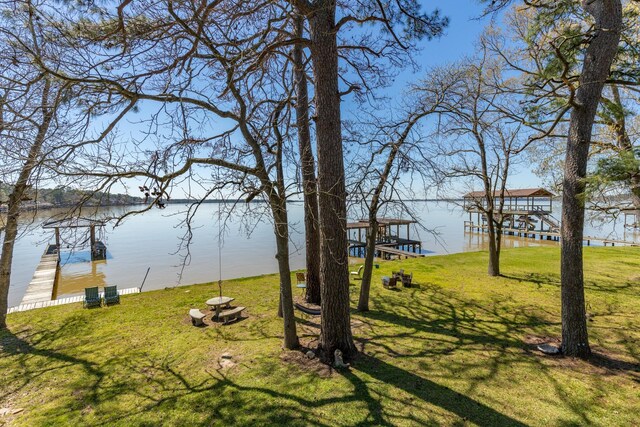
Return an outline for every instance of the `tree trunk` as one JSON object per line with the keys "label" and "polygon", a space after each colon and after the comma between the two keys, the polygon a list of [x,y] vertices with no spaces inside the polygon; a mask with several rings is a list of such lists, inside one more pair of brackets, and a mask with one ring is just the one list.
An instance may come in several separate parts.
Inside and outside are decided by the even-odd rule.
{"label": "tree trunk", "polygon": [[[496,224],[495,227],[495,242],[496,250],[495,248],[496,254],[496,264],[498,268],[498,270],[496,275],[500,275],[501,274],[500,269],[500,262],[501,250],[503,227],[502,222],[500,225]],[[502,218],[502,215],[499,216]]]}
{"label": "tree trunk", "polygon": [[38,163],[38,159],[53,117],[53,107],[48,105],[49,101],[49,94],[51,85],[48,79],[45,79],[42,93],[41,102],[43,116],[33,143],[29,149],[28,154],[17,181],[9,197],[7,221],[2,252],[0,256],[0,329],[6,328],[6,317],[8,309],[8,294],[9,290],[14,246],[17,235],[18,223],[21,203],[28,189],[30,176]]}
{"label": "tree trunk", "polygon": [[334,351],[340,348],[344,357],[349,358],[357,351],[352,336],[350,322],[348,253],[346,223],[346,195],[341,132],[340,99],[338,88],[338,55],[335,22],[335,1],[331,0],[322,2],[309,18],[311,33],[311,54],[314,71],[317,121],[316,125],[318,160],[318,194],[321,238],[320,249],[321,308],[321,330],[319,346],[325,360],[332,360]]}
{"label": "tree trunk", "polygon": [[378,229],[377,214],[379,208],[380,198],[387,183],[392,168],[400,148],[405,141],[411,130],[419,118],[423,117],[427,113],[423,113],[413,118],[401,134],[396,143],[393,144],[384,168],[381,174],[377,185],[373,192],[369,206],[369,223],[371,230],[366,240],[366,254],[362,280],[361,289],[358,305],[358,311],[369,311],[368,306],[373,266]]}
{"label": "tree trunk", "polygon": [[582,250],[583,240],[585,184],[587,164],[593,124],[605,81],[609,75],[611,64],[616,54],[620,36],[621,24],[621,4],[619,0],[597,0],[589,3],[583,0],[584,8],[595,18],[596,26],[595,34],[586,50],[579,86],[576,92],[575,104],[571,112],[563,184],[561,266],[562,352],[567,355],[585,358],[591,355],[588,339],[584,291]]}
{"label": "tree trunk", "polygon": [[276,257],[278,262],[280,281],[280,296],[279,311],[281,311],[284,324],[284,341],[283,346],[288,349],[293,349],[299,346],[294,314],[291,275],[289,260],[289,247],[288,220],[286,208],[286,200],[279,198],[270,201],[274,219],[277,252]]}
{"label": "tree trunk", "polygon": [[500,274],[499,250],[497,246],[496,231],[493,216],[493,209],[491,209],[486,211],[489,243],[489,255],[488,272],[489,276],[499,276]]}
{"label": "tree trunk", "polygon": [[17,235],[20,204],[21,195],[14,189],[9,199],[8,206],[7,220],[4,232],[4,239],[2,249],[0,256],[0,329],[6,328],[6,315],[8,308],[8,294],[10,283],[12,261],[15,242]]}
{"label": "tree trunk", "polygon": [[629,182],[631,195],[631,199],[634,210],[635,208],[636,221],[640,221],[640,171],[637,171],[631,175]]}
{"label": "tree trunk", "polygon": [[375,247],[376,243],[378,226],[377,221],[377,211],[370,211],[369,222],[371,228],[366,240],[366,246],[365,265],[363,269],[363,274],[358,305],[358,311],[369,311],[369,299],[372,273],[375,254]]}
{"label": "tree trunk", "polygon": [[[319,220],[315,168],[315,161],[312,149],[309,122],[309,109],[308,92],[302,45],[297,44],[293,51],[296,92],[296,121],[301,164],[302,179],[304,194],[304,214],[306,245],[306,301],[315,304],[320,304],[321,300],[320,277],[320,238],[318,224]],[[296,36],[303,37],[303,15],[296,15]]]}
{"label": "tree trunk", "polygon": [[[499,254],[496,245],[496,235],[494,219],[495,196],[493,187],[491,184],[490,174],[487,161],[486,148],[479,121],[475,116],[473,126],[473,134],[476,140],[480,157],[483,184],[487,202],[487,208],[483,210],[487,218],[487,229],[489,241],[489,252],[488,275],[494,277],[500,275]],[[477,95],[475,95],[475,101],[477,104]],[[474,108],[474,115],[475,113],[476,108]]]}

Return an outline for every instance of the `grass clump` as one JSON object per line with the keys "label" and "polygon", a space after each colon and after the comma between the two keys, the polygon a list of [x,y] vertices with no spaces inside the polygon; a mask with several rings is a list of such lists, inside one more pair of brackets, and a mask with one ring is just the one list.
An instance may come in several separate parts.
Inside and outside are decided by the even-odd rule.
{"label": "grass clump", "polygon": [[[215,284],[195,285],[123,297],[121,305],[87,311],[74,304],[9,315],[9,331],[0,332],[0,407],[24,410],[0,419],[13,425],[115,425],[130,426],[163,425],[329,425],[333,426],[370,425],[635,425],[640,404],[640,250],[636,248],[585,248],[585,266],[590,335],[595,357],[589,362],[543,356],[534,350],[537,342],[558,339],[560,331],[559,249],[546,247],[505,250],[502,261],[503,277],[491,278],[486,275],[487,253],[468,253],[383,263],[373,274],[371,312],[352,312],[354,334],[362,352],[349,371],[336,371],[306,358],[302,352],[281,350],[281,320],[277,317],[278,277],[271,275],[224,282],[224,294],[235,297],[236,303],[247,307],[247,319],[225,327],[215,323],[201,329],[191,326],[187,313],[191,307],[204,308],[204,301],[218,293]],[[400,268],[413,272],[418,287],[392,291],[381,288],[380,277]],[[299,334],[306,345],[313,346],[319,320],[299,313]],[[358,286],[351,295],[355,306]]]}

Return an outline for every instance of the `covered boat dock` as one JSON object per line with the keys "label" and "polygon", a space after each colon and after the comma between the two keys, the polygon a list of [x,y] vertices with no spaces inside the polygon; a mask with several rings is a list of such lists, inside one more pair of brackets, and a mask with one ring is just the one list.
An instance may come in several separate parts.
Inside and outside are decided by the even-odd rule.
{"label": "covered boat dock", "polygon": [[[411,239],[411,225],[418,222],[414,220],[389,218],[377,218],[378,228],[376,242],[376,256],[382,257],[388,259],[395,257],[401,258],[418,257],[424,256],[421,252],[422,241]],[[368,220],[360,220],[347,224],[349,251],[350,256],[360,257],[364,257],[366,253],[366,241],[372,226]]]}
{"label": "covered boat dock", "polygon": [[[529,189],[521,189],[505,190],[503,194],[497,191],[491,195],[496,206],[502,201],[504,202],[503,215],[503,228],[525,233],[542,232],[549,234],[559,234],[561,222],[552,216],[553,208],[552,203],[555,196],[552,192],[542,188],[533,188]],[[463,226],[471,231],[484,231],[487,226],[486,210],[488,206],[487,194],[483,191],[474,191],[464,195],[464,208],[469,217]]]}

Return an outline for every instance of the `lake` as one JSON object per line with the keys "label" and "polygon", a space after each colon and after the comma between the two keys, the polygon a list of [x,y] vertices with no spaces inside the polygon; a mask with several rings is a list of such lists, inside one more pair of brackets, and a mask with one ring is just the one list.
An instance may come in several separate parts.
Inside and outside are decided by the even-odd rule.
{"label": "lake", "polygon": [[[129,217],[116,228],[111,222],[100,237],[107,244],[108,260],[91,262],[85,235],[69,235],[63,232],[61,258],[62,267],[56,297],[82,294],[85,287],[93,286],[116,285],[120,288],[139,287],[150,267],[143,291],[179,285],[215,281],[221,276],[226,279],[272,273],[277,272],[272,224],[263,204],[239,204],[230,216],[225,213],[231,204],[202,204],[191,223],[192,238],[189,247],[185,247],[183,239],[188,229],[184,223],[186,206],[171,203],[166,209],[154,209],[143,214]],[[487,239],[485,234],[464,233],[463,222],[468,217],[458,205],[448,202],[412,202],[411,206],[420,223],[412,228],[411,237],[423,241],[422,248],[429,254],[443,254],[486,249]],[[61,214],[62,210],[49,210],[36,213],[25,212],[21,228],[21,235],[15,249],[9,299],[10,307],[19,304],[47,243],[54,240],[53,231],[41,229],[42,223],[54,215]],[[303,205],[298,202],[289,204],[291,232],[290,259],[292,269],[304,269],[304,242]],[[639,236],[626,234],[622,226],[588,222],[584,234],[596,236],[613,236],[630,240]],[[557,244],[558,243],[510,236],[504,236],[503,248]],[[98,215],[119,216],[136,207],[99,208]],[[221,222],[226,224],[221,242],[221,270],[219,266],[218,236]],[[560,205],[554,204],[554,216],[559,217]],[[219,215],[227,220],[219,222]]]}

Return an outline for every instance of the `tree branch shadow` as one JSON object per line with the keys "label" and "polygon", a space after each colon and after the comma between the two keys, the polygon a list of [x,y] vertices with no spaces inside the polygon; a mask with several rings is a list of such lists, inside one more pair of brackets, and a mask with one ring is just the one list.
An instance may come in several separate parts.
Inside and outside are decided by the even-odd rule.
{"label": "tree branch shadow", "polygon": [[[425,402],[441,408],[460,417],[462,421],[469,421],[478,425],[525,426],[527,425],[502,413],[486,405],[449,388],[385,362],[375,357],[361,353],[353,369],[366,374],[379,381],[393,386]],[[367,385],[351,372],[346,371],[341,374],[351,381],[357,389],[366,389]],[[367,402],[371,413],[377,414],[381,409],[370,398]]]}

